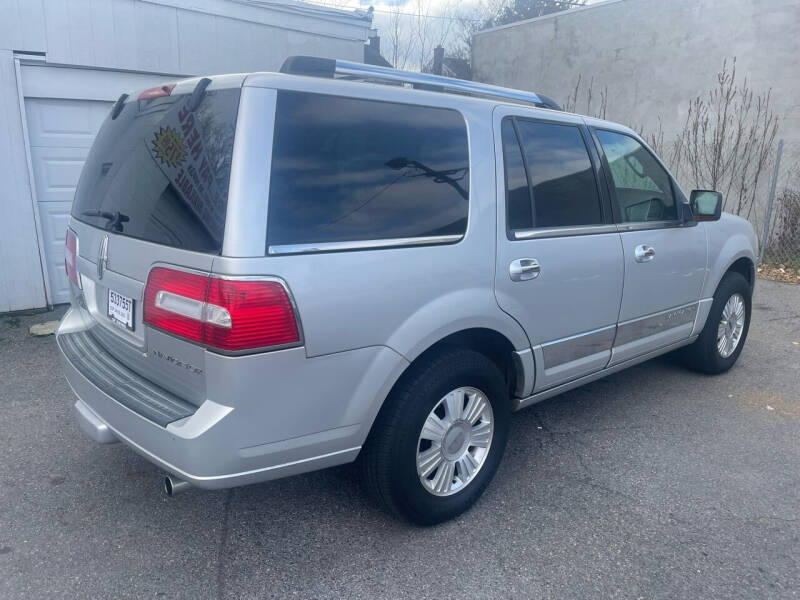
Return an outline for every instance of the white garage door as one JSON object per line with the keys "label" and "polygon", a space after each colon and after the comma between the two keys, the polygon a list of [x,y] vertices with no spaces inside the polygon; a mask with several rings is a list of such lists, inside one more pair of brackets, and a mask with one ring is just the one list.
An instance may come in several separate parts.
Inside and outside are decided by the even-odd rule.
{"label": "white garage door", "polygon": [[22,67],[22,83],[31,159],[41,234],[40,242],[47,278],[48,303],[54,304],[69,302],[69,289],[64,267],[64,239],[74,193],[83,164],[96,134],[114,101],[124,92],[129,92],[176,80],[177,76],[98,70],[35,64],[27,64]]}
{"label": "white garage door", "polygon": [[25,101],[31,155],[42,234],[47,273],[50,285],[50,302],[55,304],[69,301],[69,290],[64,268],[64,238],[74,193],[83,163],[99,128],[112,103],[101,101],[30,98]]}

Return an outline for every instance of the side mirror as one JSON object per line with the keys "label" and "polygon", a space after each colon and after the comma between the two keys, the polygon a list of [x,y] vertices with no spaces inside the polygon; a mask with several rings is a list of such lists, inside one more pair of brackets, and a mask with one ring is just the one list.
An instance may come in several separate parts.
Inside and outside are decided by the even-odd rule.
{"label": "side mirror", "polygon": [[705,190],[692,190],[690,197],[690,203],[694,221],[715,221],[720,219],[722,207],[722,202],[723,198],[721,193],[717,191]]}

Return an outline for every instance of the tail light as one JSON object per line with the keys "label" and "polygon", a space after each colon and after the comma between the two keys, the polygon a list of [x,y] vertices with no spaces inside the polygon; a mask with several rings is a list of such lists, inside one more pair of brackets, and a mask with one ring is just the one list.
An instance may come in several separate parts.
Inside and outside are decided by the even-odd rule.
{"label": "tail light", "polygon": [[192,273],[157,266],[150,272],[144,294],[144,322],[164,331],[204,345],[210,348],[230,352],[240,352],[272,349],[300,344],[301,340],[295,312],[287,291],[282,282],[271,279],[226,279],[204,274]]}
{"label": "tail light", "polygon": [[79,288],[81,287],[77,271],[77,245],[78,243],[76,234],[69,228],[66,231],[65,254],[65,267],[66,273],[70,281]]}

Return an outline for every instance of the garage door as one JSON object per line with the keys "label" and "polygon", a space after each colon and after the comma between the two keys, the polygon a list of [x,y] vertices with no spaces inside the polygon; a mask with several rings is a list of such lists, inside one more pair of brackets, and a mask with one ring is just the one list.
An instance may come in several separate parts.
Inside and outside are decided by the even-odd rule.
{"label": "garage door", "polygon": [[83,163],[99,128],[110,108],[111,103],[102,101],[31,98],[25,101],[32,166],[34,175],[42,238],[47,274],[50,285],[50,302],[55,304],[69,301],[69,290],[64,268],[64,236],[68,223],[72,200]]}
{"label": "garage door", "polygon": [[179,76],[97,70],[39,64],[25,64],[22,69],[22,83],[27,125],[29,146],[41,236],[39,241],[47,279],[48,302],[52,304],[69,302],[69,290],[64,268],[64,239],[74,193],[83,164],[96,134],[114,101],[121,94],[175,80]]}

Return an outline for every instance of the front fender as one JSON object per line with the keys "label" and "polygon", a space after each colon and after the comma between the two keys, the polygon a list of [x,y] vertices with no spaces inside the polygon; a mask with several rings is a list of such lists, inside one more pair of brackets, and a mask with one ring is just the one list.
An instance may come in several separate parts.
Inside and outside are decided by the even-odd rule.
{"label": "front fender", "polygon": [[708,273],[703,287],[702,298],[711,298],[724,275],[733,263],[742,258],[748,258],[755,266],[757,262],[757,242],[755,233],[751,224],[744,219],[725,213],[719,221],[715,222],[704,223],[707,229],[708,251]]}

